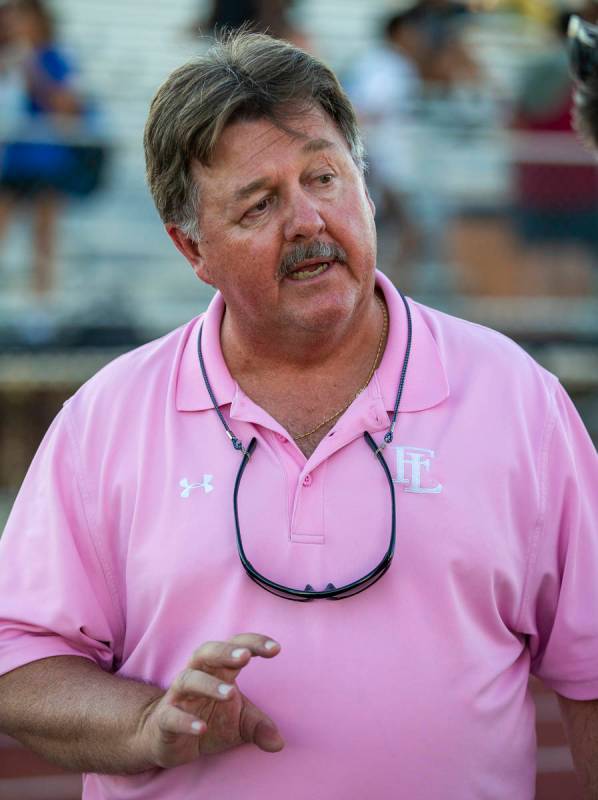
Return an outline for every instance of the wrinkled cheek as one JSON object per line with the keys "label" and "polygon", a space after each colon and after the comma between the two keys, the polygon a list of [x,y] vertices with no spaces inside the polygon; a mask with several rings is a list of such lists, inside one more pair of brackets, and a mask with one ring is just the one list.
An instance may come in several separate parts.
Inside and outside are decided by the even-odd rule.
{"label": "wrinkled cheek", "polygon": [[269,309],[276,304],[279,285],[277,274],[280,259],[269,252],[247,248],[242,248],[235,253],[231,253],[229,259],[221,264],[222,274],[220,289],[226,302],[232,309],[255,315],[263,316],[267,315]]}

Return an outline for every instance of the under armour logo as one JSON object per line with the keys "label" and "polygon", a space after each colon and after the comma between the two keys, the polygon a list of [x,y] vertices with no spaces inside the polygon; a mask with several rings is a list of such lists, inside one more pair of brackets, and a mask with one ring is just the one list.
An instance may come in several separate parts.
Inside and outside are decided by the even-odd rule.
{"label": "under armour logo", "polygon": [[184,498],[188,498],[192,490],[198,488],[203,488],[206,494],[213,491],[214,487],[210,484],[214,476],[210,474],[204,474],[202,483],[189,483],[188,479],[184,478],[180,480],[179,484],[183,489],[180,496]]}
{"label": "under armour logo", "polygon": [[429,472],[432,458],[436,455],[432,449],[404,446],[398,446],[394,448],[396,452],[397,476],[395,483],[407,485],[404,492],[437,494],[442,491],[442,484],[437,483],[434,485],[422,486],[422,469]]}

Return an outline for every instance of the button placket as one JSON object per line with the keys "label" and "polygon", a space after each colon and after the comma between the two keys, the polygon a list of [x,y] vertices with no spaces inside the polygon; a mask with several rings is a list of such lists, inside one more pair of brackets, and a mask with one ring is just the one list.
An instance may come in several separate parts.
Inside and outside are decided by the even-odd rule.
{"label": "button placket", "polygon": [[291,542],[306,544],[325,544],[324,507],[324,487],[327,464],[323,463],[315,470],[305,474],[297,485],[295,502],[291,522]]}

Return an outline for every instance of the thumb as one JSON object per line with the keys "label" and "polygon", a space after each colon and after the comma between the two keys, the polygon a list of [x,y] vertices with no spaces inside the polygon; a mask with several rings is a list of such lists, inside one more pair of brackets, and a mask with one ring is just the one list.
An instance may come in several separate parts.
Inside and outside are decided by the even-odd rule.
{"label": "thumb", "polygon": [[240,735],[244,742],[253,743],[260,749],[267,752],[277,752],[283,749],[284,742],[274,722],[245,697],[243,697],[244,705],[240,720]]}

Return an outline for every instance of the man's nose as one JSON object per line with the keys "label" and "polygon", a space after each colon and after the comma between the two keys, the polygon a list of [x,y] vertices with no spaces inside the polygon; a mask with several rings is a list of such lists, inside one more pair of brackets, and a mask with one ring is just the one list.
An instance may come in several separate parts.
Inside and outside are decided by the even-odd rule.
{"label": "man's nose", "polygon": [[320,213],[317,202],[302,190],[296,192],[291,199],[288,206],[288,212],[284,224],[284,236],[287,241],[292,241],[298,238],[313,238],[324,230],[326,225]]}

